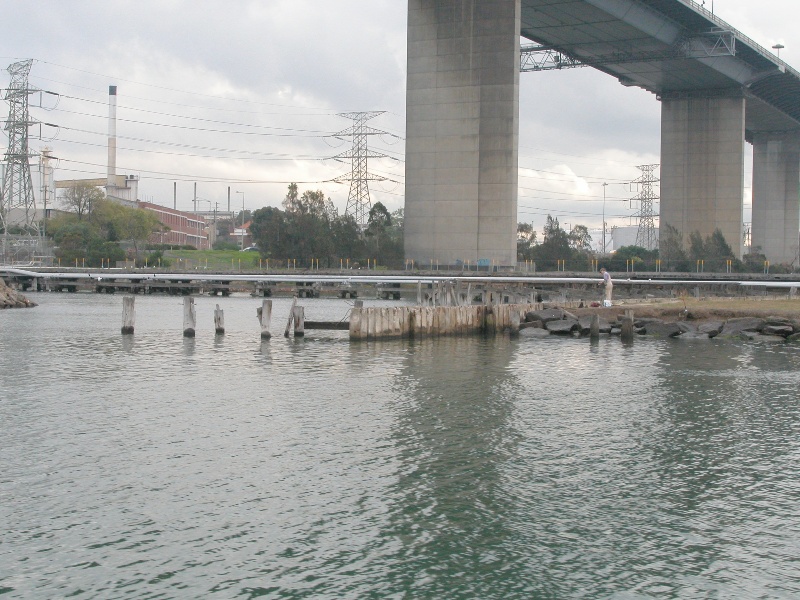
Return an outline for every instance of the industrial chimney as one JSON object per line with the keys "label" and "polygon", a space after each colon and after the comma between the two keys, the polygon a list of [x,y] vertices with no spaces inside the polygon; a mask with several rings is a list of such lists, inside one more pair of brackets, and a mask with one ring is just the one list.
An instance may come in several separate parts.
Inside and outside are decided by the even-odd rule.
{"label": "industrial chimney", "polygon": [[117,86],[109,86],[109,118],[108,147],[107,184],[109,188],[116,186],[116,120],[117,98]]}

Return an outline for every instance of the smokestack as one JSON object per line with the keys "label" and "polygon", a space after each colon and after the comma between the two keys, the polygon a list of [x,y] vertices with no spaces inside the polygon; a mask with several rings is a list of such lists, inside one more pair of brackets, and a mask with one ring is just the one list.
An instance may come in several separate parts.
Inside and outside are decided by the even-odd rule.
{"label": "smokestack", "polygon": [[109,122],[108,145],[108,167],[107,180],[108,186],[116,186],[116,180],[116,126],[117,90],[117,86],[109,86]]}

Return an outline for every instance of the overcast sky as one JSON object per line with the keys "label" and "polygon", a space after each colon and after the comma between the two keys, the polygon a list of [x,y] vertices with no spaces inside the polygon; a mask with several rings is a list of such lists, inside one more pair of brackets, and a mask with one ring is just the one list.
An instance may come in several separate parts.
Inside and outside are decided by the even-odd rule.
{"label": "overcast sky", "polygon": [[[289,182],[298,181],[300,189],[322,189],[343,213],[350,185],[330,181],[350,171],[350,163],[331,159],[349,148],[349,141],[331,136],[351,124],[336,113],[352,111],[386,111],[370,123],[390,135],[371,137],[370,147],[388,157],[370,161],[370,170],[388,179],[371,185],[372,198],[393,210],[403,207],[405,103],[406,0],[275,0],[214,2],[207,0],[4,1],[0,39],[0,86],[8,84],[7,64],[30,57],[35,60],[30,77],[31,85],[60,95],[31,96],[33,118],[55,126],[32,127],[31,150],[50,147],[58,159],[55,176],[58,180],[106,176],[108,85],[118,85],[118,173],[140,176],[140,199],[172,207],[173,183],[177,181],[177,208],[191,211],[194,181],[201,211],[215,205],[226,210],[229,187],[234,210],[280,205]],[[653,95],[635,88],[624,88],[613,78],[589,69],[521,74],[521,123],[519,221],[532,222],[539,231],[549,213],[563,224],[600,227],[603,210],[603,181],[609,182],[605,212],[609,225],[632,225],[631,181],[640,175],[635,165],[659,163],[660,105]],[[714,0],[714,13],[765,47],[782,43],[781,59],[800,64],[796,30],[800,19],[800,3],[796,0]],[[749,221],[750,153],[747,149],[746,216]],[[0,113],[7,114],[8,104],[0,101]]]}

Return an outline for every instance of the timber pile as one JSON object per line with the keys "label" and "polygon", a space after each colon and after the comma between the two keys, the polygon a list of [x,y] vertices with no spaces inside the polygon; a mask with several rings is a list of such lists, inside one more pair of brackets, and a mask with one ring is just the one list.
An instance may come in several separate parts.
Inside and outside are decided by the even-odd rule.
{"label": "timber pile", "polygon": [[36,306],[36,304],[26,298],[21,294],[6,285],[4,281],[0,277],[0,309],[7,308],[23,308]]}

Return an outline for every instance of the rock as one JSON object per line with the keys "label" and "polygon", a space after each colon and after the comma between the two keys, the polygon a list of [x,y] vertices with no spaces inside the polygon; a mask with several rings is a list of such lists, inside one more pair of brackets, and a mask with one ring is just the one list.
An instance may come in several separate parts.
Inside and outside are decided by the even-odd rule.
{"label": "rock", "polygon": [[776,335],[781,336],[785,338],[793,334],[794,330],[792,326],[788,324],[780,325],[767,324],[763,329],[762,333],[766,335]]}
{"label": "rock", "polygon": [[613,326],[610,332],[611,337],[612,336],[620,336],[621,334],[621,328],[617,326]]}
{"label": "rock", "polygon": [[685,321],[678,321],[676,323],[681,330],[682,334],[691,333],[696,333],[698,329],[696,325],[692,323],[689,323]]}
{"label": "rock", "polygon": [[668,337],[676,337],[682,334],[683,332],[676,322],[670,323],[661,321],[663,322],[650,322],[644,326],[645,333],[650,336],[665,338]]}
{"label": "rock", "polygon": [[742,332],[760,332],[763,328],[765,323],[764,319],[751,317],[729,319],[725,322],[719,336],[722,337],[739,337]]}
{"label": "rock", "polygon": [[791,325],[790,319],[784,317],[776,316],[769,316],[765,318],[765,324],[769,326],[770,325]]}
{"label": "rock", "polygon": [[558,320],[562,320],[565,318],[565,314],[563,310],[558,308],[553,308],[536,311],[528,311],[525,315],[525,322],[540,321],[545,325],[549,322]]}
{"label": "rock", "polygon": [[722,331],[724,323],[720,321],[711,321],[704,323],[700,324],[697,329],[698,333],[702,333],[706,334],[710,337],[715,337]]}
{"label": "rock", "polygon": [[36,306],[36,304],[29,300],[24,296],[6,285],[4,281],[0,278],[0,309],[5,308],[23,308]]}
{"label": "rock", "polygon": [[786,338],[786,342],[792,344],[800,344],[800,333],[795,333]]}
{"label": "rock", "polygon": [[530,328],[521,329],[519,333],[519,337],[534,338],[542,338],[550,336],[550,332],[545,329],[539,328],[530,327]]}
{"label": "rock", "polygon": [[520,331],[524,329],[534,328],[543,329],[544,325],[542,322],[537,320],[538,321],[526,322],[520,323]]}
{"label": "rock", "polygon": [[[584,315],[577,320],[580,326],[581,335],[589,335],[592,319],[592,315]],[[611,324],[605,318],[599,317],[599,332],[605,334],[610,333],[612,328]]]}
{"label": "rock", "polygon": [[[634,326],[637,328],[645,328],[648,324],[656,322],[663,323],[663,319],[653,318],[634,318]],[[617,318],[621,321],[624,317],[621,315]]]}
{"label": "rock", "polygon": [[751,342],[768,343],[776,343],[778,342],[783,343],[787,340],[782,336],[766,335],[756,332],[748,331],[744,331],[739,334],[740,338]]}
{"label": "rock", "polygon": [[563,319],[561,320],[553,320],[545,323],[545,327],[550,333],[558,335],[569,335],[575,332],[580,332],[580,326],[577,320],[571,319]]}

